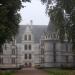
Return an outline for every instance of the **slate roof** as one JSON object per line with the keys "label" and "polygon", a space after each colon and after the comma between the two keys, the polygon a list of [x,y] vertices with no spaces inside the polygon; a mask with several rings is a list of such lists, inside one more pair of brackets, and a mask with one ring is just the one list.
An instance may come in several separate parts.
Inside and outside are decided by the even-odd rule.
{"label": "slate roof", "polygon": [[47,28],[47,31],[51,33],[54,32],[56,32],[56,27],[50,20]]}
{"label": "slate roof", "polygon": [[[43,33],[44,32],[47,30],[47,25],[32,25],[32,31],[34,38],[34,42],[38,43],[40,40],[41,36]],[[17,35],[16,36],[16,41],[17,43],[21,43],[22,41],[22,36],[25,30],[27,25],[20,25],[19,27],[19,31]]]}

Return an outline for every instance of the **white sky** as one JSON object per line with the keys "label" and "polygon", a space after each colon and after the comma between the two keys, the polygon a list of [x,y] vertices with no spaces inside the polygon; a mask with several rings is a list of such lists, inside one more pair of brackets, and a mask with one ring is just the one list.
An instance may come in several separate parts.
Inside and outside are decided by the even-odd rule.
{"label": "white sky", "polygon": [[23,8],[20,10],[21,18],[22,16],[22,20],[20,24],[21,25],[23,25],[30,24],[30,20],[34,21],[33,22],[33,25],[48,25],[49,19],[48,14],[47,16],[45,12],[46,6],[44,4],[43,6],[40,0],[32,0],[32,2],[30,3],[26,2],[28,3],[23,3],[24,6],[27,6]]}

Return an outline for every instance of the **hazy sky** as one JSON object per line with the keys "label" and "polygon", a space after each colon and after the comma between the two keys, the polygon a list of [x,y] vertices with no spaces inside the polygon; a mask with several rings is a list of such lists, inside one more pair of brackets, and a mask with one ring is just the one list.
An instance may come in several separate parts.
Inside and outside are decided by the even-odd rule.
{"label": "hazy sky", "polygon": [[24,7],[25,6],[27,7],[22,8],[20,12],[22,19],[21,23],[19,24],[22,25],[30,24],[30,20],[34,21],[33,22],[33,25],[48,25],[49,19],[48,15],[46,15],[45,10],[46,6],[41,4],[40,0],[32,0],[32,2],[30,3],[23,3]]}

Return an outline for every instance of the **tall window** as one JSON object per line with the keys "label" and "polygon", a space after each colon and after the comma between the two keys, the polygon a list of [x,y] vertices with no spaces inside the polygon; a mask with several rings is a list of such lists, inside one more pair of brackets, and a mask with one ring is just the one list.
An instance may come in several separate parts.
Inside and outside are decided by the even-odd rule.
{"label": "tall window", "polygon": [[0,51],[1,56],[3,53],[3,48],[1,46]]}
{"label": "tall window", "polygon": [[26,43],[24,47],[25,49],[26,51],[27,49],[27,45]]}
{"label": "tall window", "polygon": [[14,47],[12,50],[12,55],[15,55],[16,53]]}
{"label": "tall window", "polygon": [[27,54],[25,54],[25,59],[27,59]]}
{"label": "tall window", "polygon": [[29,59],[31,59],[32,58],[30,53],[29,55]]}
{"label": "tall window", "polygon": [[56,43],[54,41],[53,46],[53,60],[55,64],[56,62]]}
{"label": "tall window", "polygon": [[67,53],[68,51],[68,43],[65,43],[66,49]]}
{"label": "tall window", "polygon": [[25,63],[25,67],[29,66],[27,65],[29,64]]}
{"label": "tall window", "polygon": [[5,43],[4,48],[5,46],[5,50],[7,50],[7,45]]}
{"label": "tall window", "polygon": [[3,58],[0,57],[0,64],[3,64]]}
{"label": "tall window", "polygon": [[27,35],[25,35],[24,39],[27,40]]}
{"label": "tall window", "polygon": [[67,64],[68,62],[68,56],[67,55],[65,56],[66,62]]}
{"label": "tall window", "polygon": [[32,64],[30,63],[32,62],[29,62],[29,66],[30,68]]}
{"label": "tall window", "polygon": [[44,62],[44,58],[41,58],[41,64],[45,63]]}
{"label": "tall window", "polygon": [[29,44],[29,50],[31,50],[31,44]]}
{"label": "tall window", "polygon": [[31,35],[29,35],[28,40],[31,40]]}
{"label": "tall window", "polygon": [[12,58],[12,64],[15,64],[16,62],[15,58]]}
{"label": "tall window", "polygon": [[41,49],[41,53],[43,56],[44,52],[44,49],[42,47]]}

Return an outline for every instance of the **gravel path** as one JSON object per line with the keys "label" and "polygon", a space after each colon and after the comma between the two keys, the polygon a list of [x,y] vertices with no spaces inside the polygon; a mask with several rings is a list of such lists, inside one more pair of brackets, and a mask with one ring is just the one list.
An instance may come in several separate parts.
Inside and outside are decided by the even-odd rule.
{"label": "gravel path", "polygon": [[14,75],[49,75],[47,73],[41,70],[37,69],[30,68],[32,69],[25,69],[17,71]]}

